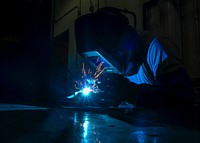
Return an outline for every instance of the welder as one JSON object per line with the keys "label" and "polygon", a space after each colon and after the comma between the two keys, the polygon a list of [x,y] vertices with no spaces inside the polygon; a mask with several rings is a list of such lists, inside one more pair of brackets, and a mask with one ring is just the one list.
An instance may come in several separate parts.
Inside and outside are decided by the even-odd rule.
{"label": "welder", "polygon": [[182,64],[179,51],[175,44],[166,36],[151,32],[137,32],[135,28],[129,25],[127,19],[123,13],[114,8],[102,8],[95,13],[84,16],[76,21],[76,30],[77,46],[79,53],[89,59],[91,59],[89,53],[96,51],[108,64],[112,66],[113,72],[107,72],[103,74],[99,80],[100,81],[99,88],[100,88],[110,95],[114,95],[117,104],[123,101],[139,106],[174,107],[188,107],[193,106],[194,100],[194,93],[192,83],[188,73]]}
{"label": "welder", "polygon": [[177,48],[175,45],[168,37],[155,35],[147,35],[147,33],[140,35],[135,31],[133,36],[137,39],[133,39],[138,43],[138,47],[134,47],[134,43],[127,43],[132,47],[123,53],[121,58],[125,61],[123,70],[121,74],[107,73],[103,75],[101,79],[102,81],[101,88],[103,88],[107,91],[112,92],[116,96],[116,100],[121,101],[125,101],[133,104],[139,106],[145,106],[168,107],[192,107],[194,103],[194,93],[192,83],[190,78],[186,70],[185,70],[179,57]]}

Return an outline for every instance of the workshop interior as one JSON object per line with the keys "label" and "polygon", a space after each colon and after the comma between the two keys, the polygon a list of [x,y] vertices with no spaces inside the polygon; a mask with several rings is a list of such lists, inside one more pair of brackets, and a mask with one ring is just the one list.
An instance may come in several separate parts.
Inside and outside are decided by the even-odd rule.
{"label": "workshop interior", "polygon": [[[27,142],[32,143],[62,143],[66,142],[81,143],[94,142],[103,143],[134,142],[141,143],[148,142],[163,143],[167,142],[200,143],[200,124],[199,115],[200,109],[200,2],[195,0],[104,0],[7,0],[1,2],[0,55],[0,61],[1,65],[0,74],[0,137],[3,143],[8,143],[12,142],[21,143]],[[126,90],[126,85],[121,86],[119,82],[130,84],[121,77],[126,75],[124,69],[125,65],[122,56],[124,49],[124,45],[128,47],[133,40],[135,31],[141,32],[150,31],[163,34],[171,38],[176,45],[183,65],[190,76],[195,94],[195,102],[193,108],[184,108],[184,110],[171,108],[161,108],[141,107],[118,100],[125,94],[129,94],[129,90]],[[105,79],[110,81],[110,85],[102,84]],[[112,89],[113,85],[117,86],[117,89]],[[108,85],[112,90],[106,90]]]}

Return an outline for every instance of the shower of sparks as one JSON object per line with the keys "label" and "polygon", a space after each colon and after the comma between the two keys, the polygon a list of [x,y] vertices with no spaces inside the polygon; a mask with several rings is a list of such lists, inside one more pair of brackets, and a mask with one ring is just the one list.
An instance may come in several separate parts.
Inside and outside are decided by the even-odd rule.
{"label": "shower of sparks", "polygon": [[[98,78],[101,76],[105,69],[105,67],[103,67],[103,62],[100,62],[97,67],[94,73],[92,72],[90,68],[87,70],[86,71],[85,65],[86,64],[82,63],[81,75],[81,79],[80,80],[76,80],[75,83],[74,87],[79,91],[75,92],[75,95],[79,93],[84,93],[82,94],[87,95],[91,92],[94,93],[98,93],[102,91],[98,88]],[[99,60],[97,57],[97,62],[98,64]]]}

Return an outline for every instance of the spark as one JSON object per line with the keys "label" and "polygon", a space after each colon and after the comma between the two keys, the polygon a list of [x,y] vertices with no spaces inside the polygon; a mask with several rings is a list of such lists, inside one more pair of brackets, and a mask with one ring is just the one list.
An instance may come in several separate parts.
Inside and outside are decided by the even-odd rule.
{"label": "spark", "polygon": [[75,95],[79,93],[83,93],[82,94],[87,96],[88,95],[92,92],[93,93],[98,93],[102,91],[98,88],[98,80],[100,79],[98,79],[102,74],[105,71],[106,67],[103,67],[103,62],[100,62],[99,59],[100,58],[97,58],[96,63],[99,63],[99,64],[96,68],[95,72],[93,73],[91,69],[90,68],[87,70],[84,63],[82,63],[81,73],[81,77],[80,80],[76,80],[74,86],[76,90],[79,90],[75,92]]}

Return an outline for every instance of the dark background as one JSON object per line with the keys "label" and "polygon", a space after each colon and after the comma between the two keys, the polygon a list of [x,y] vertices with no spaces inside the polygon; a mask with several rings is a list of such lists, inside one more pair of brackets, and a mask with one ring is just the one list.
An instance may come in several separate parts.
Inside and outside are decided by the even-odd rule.
{"label": "dark background", "polygon": [[52,41],[51,34],[52,34],[51,13],[52,4],[51,0],[22,0],[18,1],[14,0],[8,0],[0,2],[1,15],[0,38],[0,66],[1,64],[0,73],[0,101],[3,102],[16,103],[39,104],[45,104],[51,98],[50,89],[51,61],[51,45]]}

